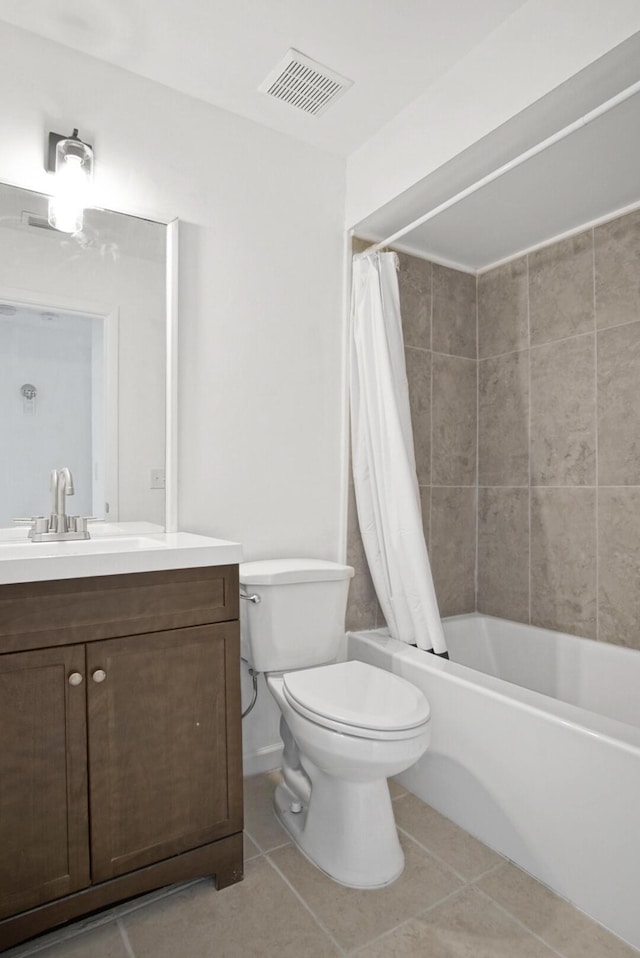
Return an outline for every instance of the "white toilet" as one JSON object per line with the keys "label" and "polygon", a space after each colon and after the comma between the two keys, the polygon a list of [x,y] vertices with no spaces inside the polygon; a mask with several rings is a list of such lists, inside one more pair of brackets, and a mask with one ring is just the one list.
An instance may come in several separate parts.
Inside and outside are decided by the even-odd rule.
{"label": "white toilet", "polygon": [[344,622],[351,567],[322,560],[293,558],[248,562],[240,565],[241,590],[249,599],[241,603],[241,628],[243,653],[255,671],[266,673],[267,684],[282,711],[280,730],[284,745],[282,782],[275,790],[274,803],[277,818],[304,854],[333,879],[352,888],[381,887],[394,881],[405,867],[386,779],[410,767],[428,749],[430,707],[422,692],[401,677],[359,661],[335,663],[344,637]]}

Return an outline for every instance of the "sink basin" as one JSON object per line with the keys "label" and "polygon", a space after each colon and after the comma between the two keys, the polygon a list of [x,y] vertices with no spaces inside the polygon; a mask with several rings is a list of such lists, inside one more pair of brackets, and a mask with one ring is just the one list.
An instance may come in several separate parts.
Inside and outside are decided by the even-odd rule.
{"label": "sink basin", "polygon": [[101,533],[88,540],[71,540],[56,542],[33,543],[25,537],[17,539],[14,532],[9,538],[0,538],[0,584],[134,573],[239,563],[242,558],[242,548],[238,543],[187,533],[125,534],[126,522],[117,526],[121,534],[111,536]]}
{"label": "sink basin", "polygon": [[166,548],[166,544],[146,536],[120,536],[112,538],[102,537],[93,539],[43,542],[0,542],[0,560],[47,558],[74,555],[93,555],[109,553],[121,553],[141,549],[159,549]]}

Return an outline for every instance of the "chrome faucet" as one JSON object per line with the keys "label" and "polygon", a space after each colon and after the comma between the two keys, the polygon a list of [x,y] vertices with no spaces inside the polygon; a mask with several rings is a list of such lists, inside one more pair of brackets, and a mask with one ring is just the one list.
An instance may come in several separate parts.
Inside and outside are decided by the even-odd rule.
{"label": "chrome faucet", "polygon": [[54,469],[51,473],[50,484],[52,496],[52,509],[49,524],[49,532],[66,533],[77,530],[70,530],[70,520],[75,519],[66,514],[66,496],[74,495],[73,477],[69,468],[65,467],[59,470]]}
{"label": "chrome faucet", "polygon": [[75,516],[68,515],[66,511],[66,497],[74,494],[74,486],[72,474],[68,466],[58,470],[53,468],[50,475],[51,505],[51,512],[49,517],[39,516],[28,519],[17,519],[13,521],[29,523],[31,527],[28,536],[35,542],[89,539],[90,535],[87,529],[87,517]]}

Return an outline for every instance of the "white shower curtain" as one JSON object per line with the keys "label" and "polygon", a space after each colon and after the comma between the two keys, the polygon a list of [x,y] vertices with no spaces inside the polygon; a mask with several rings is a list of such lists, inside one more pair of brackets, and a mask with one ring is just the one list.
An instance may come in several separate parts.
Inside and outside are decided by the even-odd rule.
{"label": "white shower curtain", "polygon": [[353,474],[360,530],[376,593],[391,633],[396,638],[440,654],[447,653],[423,531],[411,423],[397,280],[398,259],[395,253],[379,253],[354,257],[351,320],[351,418]]}

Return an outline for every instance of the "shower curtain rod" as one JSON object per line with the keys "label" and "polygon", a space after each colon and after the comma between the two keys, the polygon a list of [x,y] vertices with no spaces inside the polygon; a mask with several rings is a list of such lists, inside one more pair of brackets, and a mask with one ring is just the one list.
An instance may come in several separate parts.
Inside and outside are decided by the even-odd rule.
{"label": "shower curtain rod", "polygon": [[640,91],[640,80],[604,102],[599,106],[501,166],[389,236],[384,240],[370,246],[358,255],[363,256],[378,252],[461,201],[550,147],[627,100]]}

